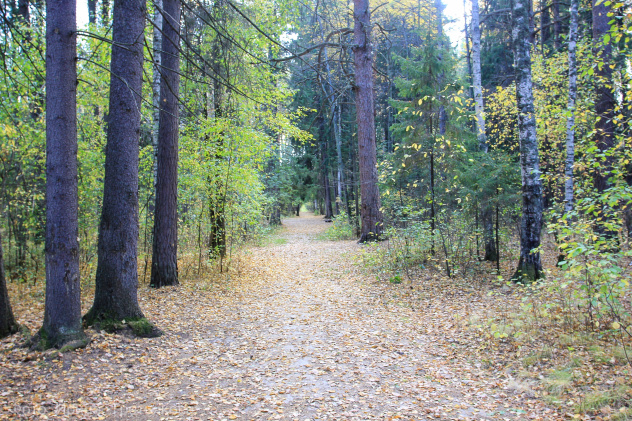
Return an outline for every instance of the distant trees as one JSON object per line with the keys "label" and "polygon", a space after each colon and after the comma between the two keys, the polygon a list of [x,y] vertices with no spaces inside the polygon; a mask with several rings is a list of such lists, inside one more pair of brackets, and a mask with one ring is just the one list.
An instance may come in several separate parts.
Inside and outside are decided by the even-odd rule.
{"label": "distant trees", "polygon": [[76,65],[76,5],[74,0],[51,0],[46,3],[46,183],[46,297],[43,326],[39,334],[43,347],[85,346],[87,339],[82,329],[79,263],[77,165],[77,126],[76,103],[77,76]]}
{"label": "distant trees", "polygon": [[99,227],[98,258],[94,304],[85,317],[87,324],[97,323],[103,320],[132,320],[144,317],[137,299],[138,277],[137,258],[138,224],[138,166],[143,64],[143,37],[146,13],[145,0],[121,0],[114,3],[113,14],[111,74],[104,185],[103,204]]}

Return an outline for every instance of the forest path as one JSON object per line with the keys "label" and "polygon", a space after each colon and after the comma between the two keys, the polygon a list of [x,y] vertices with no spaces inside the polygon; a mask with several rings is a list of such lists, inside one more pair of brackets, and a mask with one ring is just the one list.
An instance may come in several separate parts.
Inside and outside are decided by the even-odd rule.
{"label": "forest path", "polygon": [[[170,374],[162,375],[158,383],[167,382],[172,386],[142,393],[147,399],[142,404],[164,409],[158,416],[183,420],[188,416],[204,419],[356,420],[379,419],[503,419],[485,408],[502,408],[496,398],[480,391],[481,384],[473,384],[446,365],[450,350],[431,342],[421,333],[412,310],[402,307],[390,309],[384,307],[351,260],[361,247],[354,241],[324,241],[318,238],[328,226],[321,218],[306,214],[299,218],[286,219],[281,237],[286,243],[251,249],[243,262],[236,263],[244,277],[237,285],[227,282],[235,291],[225,303],[209,303],[210,308],[200,313],[179,311],[183,326],[198,325],[196,329],[176,333],[182,350],[175,352],[163,347],[174,367]],[[471,366],[467,370],[475,373],[478,368]],[[167,325],[158,319],[159,326]]]}
{"label": "forest path", "polygon": [[86,349],[61,355],[47,354],[31,362],[14,353],[1,360],[0,419],[28,419],[189,420],[331,420],[408,419],[413,420],[526,419],[530,411],[497,387],[502,385],[471,356],[465,354],[441,332],[429,333],[420,317],[424,312],[401,305],[384,305],[383,289],[359,270],[352,260],[362,247],[353,241],[325,241],[318,238],[327,227],[322,218],[309,215],[284,220],[284,229],[273,244],[246,249],[233,264],[233,270],[221,282],[189,281],[184,275],[182,287],[157,290],[141,288],[140,297],[145,314],[166,332],[161,338],[146,339],[92,332],[92,342]]}

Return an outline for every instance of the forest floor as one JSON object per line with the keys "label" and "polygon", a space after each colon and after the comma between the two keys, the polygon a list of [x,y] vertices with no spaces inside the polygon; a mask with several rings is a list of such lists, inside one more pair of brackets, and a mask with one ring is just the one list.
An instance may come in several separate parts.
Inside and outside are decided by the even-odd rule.
{"label": "forest floor", "polygon": [[[471,309],[484,305],[477,296],[457,289],[449,302],[444,294],[427,294],[415,306],[400,299],[382,282],[378,282],[357,264],[362,247],[354,241],[326,241],[321,238],[327,227],[322,218],[309,215],[284,220],[284,229],[268,245],[248,247],[234,259],[232,270],[215,279],[182,280],[182,287],[153,290],[143,287],[140,291],[141,306],[148,318],[164,331],[163,337],[147,339],[89,331],[91,343],[84,349],[61,354],[55,351],[31,352],[15,346],[20,334],[0,342],[0,419],[173,420],[363,420],[374,419],[441,420],[565,419],[574,416],[546,404],[534,391],[519,387],[504,364],[494,364],[478,347],[475,333],[464,334],[457,321],[466,318],[462,306],[454,310],[456,301]],[[42,324],[43,296],[34,302],[23,299],[26,291],[11,291],[17,319],[33,330]],[[85,298],[86,311],[91,299]]]}

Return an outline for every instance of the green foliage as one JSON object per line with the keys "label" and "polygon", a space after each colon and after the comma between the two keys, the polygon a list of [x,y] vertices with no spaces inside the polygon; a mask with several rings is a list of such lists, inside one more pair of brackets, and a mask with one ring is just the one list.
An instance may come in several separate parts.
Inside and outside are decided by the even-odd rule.
{"label": "green foliage", "polygon": [[331,225],[327,229],[322,235],[322,239],[335,241],[336,240],[353,240],[358,238],[355,224],[350,223],[348,219],[342,216],[340,216],[332,219]]}

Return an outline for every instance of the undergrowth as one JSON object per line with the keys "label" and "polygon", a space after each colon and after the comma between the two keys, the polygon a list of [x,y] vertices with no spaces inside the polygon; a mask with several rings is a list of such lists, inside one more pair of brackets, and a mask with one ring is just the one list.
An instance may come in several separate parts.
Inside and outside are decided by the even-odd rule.
{"label": "undergrowth", "polygon": [[332,241],[343,240],[353,240],[358,238],[356,234],[356,229],[354,225],[344,216],[339,216],[334,218],[333,217],[329,226],[326,231],[318,237],[322,240],[328,240]]}
{"label": "undergrowth", "polygon": [[[502,262],[499,275],[494,269],[496,265],[479,261],[476,253],[469,263],[466,255],[460,263],[457,254],[439,250],[437,238],[432,239],[428,228],[423,225],[407,224],[401,228],[390,229],[387,242],[364,246],[359,256],[359,263],[375,276],[383,289],[382,300],[385,306],[399,299],[434,315],[432,331],[448,331],[456,323],[455,341],[467,342],[468,352],[477,355],[484,367],[509,373],[505,387],[517,394],[541,399],[561,413],[597,415],[610,420],[632,419],[632,354],[631,255],[625,244],[619,250],[595,237],[591,228],[576,221],[575,229],[560,229],[557,243],[550,236],[544,260],[547,278],[538,283],[523,285],[507,281],[501,274],[510,275],[514,269],[510,260]],[[561,248],[566,256],[558,266],[556,254]]]}

